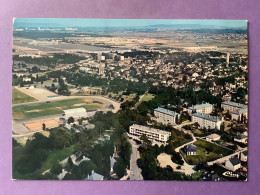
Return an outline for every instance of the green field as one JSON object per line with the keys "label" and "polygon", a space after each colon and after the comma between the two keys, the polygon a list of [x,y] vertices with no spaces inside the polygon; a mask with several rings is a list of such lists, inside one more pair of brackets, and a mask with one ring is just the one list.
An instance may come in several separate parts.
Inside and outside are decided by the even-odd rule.
{"label": "green field", "polygon": [[149,101],[153,99],[154,97],[154,95],[152,94],[147,93],[146,95],[145,93],[141,100],[141,102],[144,101]]}
{"label": "green field", "polygon": [[40,172],[43,172],[47,170],[52,168],[53,164],[55,164],[55,162],[60,161],[58,162],[62,161],[71,155],[72,155],[75,150],[74,147],[74,145],[72,145],[69,147],[64,149],[58,150],[51,152],[50,153],[47,158],[45,162],[43,162],[42,167],[40,170]]}
{"label": "green field", "polygon": [[29,102],[33,102],[37,101],[36,99],[30,96],[29,96],[15,88],[12,88],[12,104],[17,104]]}
{"label": "green field", "polygon": [[212,152],[210,152],[206,154],[206,150],[201,148],[198,148],[198,155],[187,156],[187,155],[182,152],[181,153],[183,156],[185,160],[188,164],[196,165],[200,163],[205,163],[209,161],[212,161],[221,157],[221,156]]}
{"label": "green field", "polygon": [[196,140],[198,141],[194,142],[194,145],[196,145],[198,150],[198,155],[194,155],[188,156],[181,151],[181,153],[188,164],[192,164],[196,165],[200,163],[204,163],[212,161],[222,157],[222,156],[226,156],[232,153],[232,150],[230,150],[226,148],[220,146],[203,140]]}
{"label": "green field", "polygon": [[35,103],[27,105],[18,105],[13,107],[13,119],[27,119],[45,116],[58,114],[62,114],[64,109],[68,109],[72,108],[83,107],[89,110],[103,107],[104,105],[100,103],[96,102],[94,103],[89,99],[84,98],[81,98],[77,99],[71,99],[67,100],[53,101],[49,103],[43,102],[39,103]]}
{"label": "green field", "polygon": [[198,140],[193,144],[196,145],[198,147],[205,149],[208,151],[213,152],[220,155],[221,154],[223,155],[221,156],[226,156],[233,153],[233,151],[229,149],[222,147],[213,143],[208,142],[204,140]]}

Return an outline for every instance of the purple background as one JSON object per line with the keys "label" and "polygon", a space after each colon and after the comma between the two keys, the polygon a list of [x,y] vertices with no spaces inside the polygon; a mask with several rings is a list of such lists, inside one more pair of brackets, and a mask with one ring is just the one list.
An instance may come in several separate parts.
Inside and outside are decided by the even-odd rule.
{"label": "purple background", "polygon": [[[0,194],[76,194],[175,194],[197,194],[201,193],[210,194],[260,194],[260,141],[259,113],[260,109],[260,89],[258,84],[260,81],[260,66],[259,68],[260,57],[259,53],[260,49],[259,41],[260,29],[260,0],[172,0],[174,1],[166,0],[95,0],[59,0],[54,1],[48,0],[35,1],[31,0],[1,0],[0,9],[0,62],[1,66],[0,77],[0,86],[2,94],[0,100]],[[20,18],[43,18],[47,17],[54,18],[62,17],[69,18],[115,18],[136,19],[140,18],[147,19],[247,19],[249,22],[249,75],[250,92],[249,99],[250,104],[249,143],[249,175],[248,182],[231,182],[219,183],[197,182],[187,182],[145,181],[141,182],[131,181],[107,181],[103,182],[67,181],[11,181],[11,127],[12,123],[11,118],[11,81],[12,29],[12,17]]]}

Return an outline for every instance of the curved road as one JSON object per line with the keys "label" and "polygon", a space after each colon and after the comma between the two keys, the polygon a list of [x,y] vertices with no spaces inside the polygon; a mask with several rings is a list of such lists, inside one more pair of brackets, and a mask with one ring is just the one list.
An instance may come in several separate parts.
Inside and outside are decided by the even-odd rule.
{"label": "curved road", "polygon": [[[85,98],[92,99],[95,101],[99,101],[105,104],[106,104],[106,106],[102,108],[100,108],[95,111],[92,111],[88,112],[88,116],[92,116],[94,115],[96,111],[106,111],[112,110],[107,107],[112,104],[114,108],[113,108],[112,112],[115,113],[119,110],[120,110],[120,106],[121,104],[115,101],[105,97],[101,96],[60,96],[56,98],[51,100],[44,100],[34,102],[30,102],[18,104],[14,104],[13,106],[24,105],[28,105],[46,102],[47,101],[57,101],[71,99],[76,99]],[[22,136],[31,135],[31,134],[36,133],[28,130],[23,124],[24,122],[41,120],[45,120],[57,118],[61,117],[61,114],[57,114],[59,115],[52,115],[35,118],[20,120],[13,120],[13,125],[12,130],[14,135],[18,137]]]}

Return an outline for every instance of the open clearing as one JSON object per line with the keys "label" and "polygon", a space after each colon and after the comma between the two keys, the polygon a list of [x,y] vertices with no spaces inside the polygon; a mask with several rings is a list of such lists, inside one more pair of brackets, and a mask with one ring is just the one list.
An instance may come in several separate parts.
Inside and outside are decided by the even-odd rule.
{"label": "open clearing", "polygon": [[226,156],[232,153],[232,150],[222,147],[213,143],[208,142],[203,140],[196,140],[198,141],[194,142],[194,145],[196,145],[198,150],[198,155],[188,155],[188,156],[181,151],[181,153],[188,164],[192,164],[196,165],[200,163],[204,163],[215,160],[224,156]]}
{"label": "open clearing", "polygon": [[28,95],[13,87],[12,90],[12,104],[17,104],[29,102],[34,102],[38,100]]}
{"label": "open clearing", "polygon": [[46,171],[47,170],[52,168],[53,164],[58,161],[59,162],[65,159],[71,155],[72,155],[75,150],[74,147],[75,149],[74,145],[71,145],[70,147],[59,150],[53,151],[49,153],[47,158],[45,162],[43,162],[42,167],[40,170],[41,173]]}
{"label": "open clearing", "polygon": [[143,101],[149,101],[153,99],[154,97],[154,95],[152,94],[146,93],[148,94],[143,95],[143,96],[140,101],[142,102]]}
{"label": "open clearing", "polygon": [[24,124],[29,130],[33,131],[33,132],[42,130],[42,126],[43,122],[46,126],[45,127],[50,129],[51,128],[57,127],[59,126],[59,122],[53,119],[54,120],[49,120],[39,121],[24,123]]}
{"label": "open clearing", "polygon": [[[104,104],[100,102],[95,102],[86,98],[78,98],[76,99],[72,99],[56,101],[52,101],[49,103],[44,102],[38,103],[34,103],[30,104],[13,106],[13,119],[27,119],[45,116],[60,114],[62,114],[64,109],[69,109],[79,107],[83,107],[87,110],[95,109],[100,108],[104,106]],[[80,104],[82,106],[76,106]]]}
{"label": "open clearing", "polygon": [[[194,173],[195,171],[193,170],[193,166],[187,165],[185,162],[183,166],[182,164],[181,166],[175,163],[171,160],[172,155],[170,155],[165,153],[161,153],[161,154],[157,156],[157,159],[159,163],[160,167],[164,168],[168,165],[172,167],[174,171],[183,173],[187,175],[190,175]],[[182,167],[180,168],[182,169],[177,169],[178,166]]]}
{"label": "open clearing", "polygon": [[54,93],[43,88],[34,88],[32,89],[24,87],[20,87],[22,88],[19,88],[19,92],[20,91],[40,101],[44,101],[48,100],[48,96],[56,96],[58,95]]}

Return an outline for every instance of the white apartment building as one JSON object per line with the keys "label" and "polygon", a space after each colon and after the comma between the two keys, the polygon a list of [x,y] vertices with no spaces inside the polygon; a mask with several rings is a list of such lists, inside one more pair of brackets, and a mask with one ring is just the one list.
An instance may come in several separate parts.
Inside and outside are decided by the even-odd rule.
{"label": "white apartment building", "polygon": [[220,127],[222,123],[224,120],[225,119],[214,116],[209,115],[200,113],[195,113],[193,114],[192,115],[192,122],[198,122],[198,124],[199,124],[201,128],[214,129],[220,130]]}
{"label": "white apartment building", "polygon": [[242,120],[242,116],[244,116],[247,120],[248,116],[248,109],[247,108],[243,108],[232,112],[231,115],[231,119],[234,120],[240,120],[238,121]]}
{"label": "white apartment building", "polygon": [[170,124],[172,125],[176,123],[176,116],[180,115],[179,114],[173,111],[159,107],[154,110],[155,120],[158,122],[165,124]]}
{"label": "white apartment building", "polygon": [[129,134],[132,135],[140,137],[143,135],[145,135],[147,136],[149,140],[162,143],[166,143],[169,139],[171,135],[171,133],[169,132],[157,129],[146,126],[139,125],[135,124],[133,124],[133,125],[129,127]]}
{"label": "white apartment building", "polygon": [[189,114],[191,115],[191,114],[195,112],[199,113],[208,114],[212,113],[213,109],[213,105],[208,103],[203,103],[205,104],[199,104],[192,106],[187,109]]}
{"label": "white apartment building", "polygon": [[24,77],[23,80],[25,82],[31,82],[31,78],[28,77]]}
{"label": "white apartment building", "polygon": [[63,110],[65,115],[66,120],[67,119],[71,117],[75,118],[73,119],[78,119],[83,117],[87,117],[87,113],[85,108],[81,107],[80,108],[76,108]]}
{"label": "white apartment building", "polygon": [[229,101],[225,101],[221,103],[221,108],[223,108],[225,112],[226,111],[233,112],[240,109],[247,108],[247,106],[243,104],[241,104],[234,102]]}

